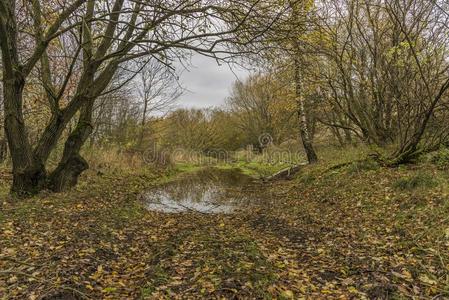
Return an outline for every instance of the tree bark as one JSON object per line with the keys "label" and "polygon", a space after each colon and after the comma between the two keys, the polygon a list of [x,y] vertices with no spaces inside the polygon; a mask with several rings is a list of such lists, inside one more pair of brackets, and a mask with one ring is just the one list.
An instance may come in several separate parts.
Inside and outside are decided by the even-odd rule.
{"label": "tree bark", "polygon": [[94,99],[89,101],[81,110],[79,120],[76,128],[69,136],[65,144],[62,158],[57,167],[49,176],[49,188],[56,192],[60,192],[68,190],[75,186],[78,182],[79,176],[90,167],[87,162],[80,154],[80,150],[93,131],[92,118]]}
{"label": "tree bark", "polygon": [[2,163],[7,159],[8,153],[7,149],[8,147],[7,142],[5,138],[4,138],[0,140],[0,163]]}
{"label": "tree bark", "polygon": [[22,97],[24,81],[18,74],[12,78],[7,77],[4,81],[5,130],[10,151],[13,164],[13,175],[12,192],[21,196],[27,194],[34,194],[40,190],[45,184],[46,171],[44,165],[37,160],[32,151],[28,138],[28,136],[22,112]]}
{"label": "tree bark", "polygon": [[21,196],[27,194],[33,194],[40,190],[44,184],[46,175],[45,168],[33,155],[32,148],[29,141],[22,110],[23,102],[23,91],[25,84],[25,78],[22,66],[21,66],[17,50],[17,29],[15,15],[15,1],[6,1],[1,4],[0,15],[0,44],[2,57],[4,113],[5,117],[4,122],[6,135],[13,165],[13,175],[12,192]]}
{"label": "tree bark", "polygon": [[302,141],[307,158],[309,163],[312,164],[317,162],[318,158],[314,149],[308,125],[309,124],[308,119],[307,107],[305,101],[306,101],[302,90],[302,76],[300,59],[297,54],[294,59],[295,85],[295,94],[297,106],[298,122],[299,120],[300,137]]}
{"label": "tree bark", "polygon": [[148,100],[146,96],[146,88],[147,90],[146,84],[146,80],[143,80],[144,98],[144,106],[142,115],[141,126],[141,130],[139,140],[139,147],[142,147],[146,129],[145,127],[146,125],[146,121],[148,106]]}
{"label": "tree bark", "polygon": [[71,101],[69,105],[62,110],[57,111],[52,113],[52,117],[44,130],[34,150],[35,156],[45,163],[47,160],[51,152],[55,147],[60,139],[67,125],[72,119],[78,111],[84,102],[85,103],[87,101],[86,96],[81,94],[77,94]]}
{"label": "tree bark", "polygon": [[[68,190],[75,186],[78,182],[79,176],[90,167],[87,162],[80,154],[81,149],[93,131],[92,119],[94,103],[97,98],[104,90],[108,85],[112,79],[118,66],[117,63],[110,64],[106,70],[94,80],[94,72],[99,66],[98,62],[92,62],[86,61],[85,66],[86,72],[79,86],[85,88],[84,93],[79,92],[79,94],[64,111],[63,121],[60,125],[65,127],[67,123],[76,112],[78,107],[82,105],[80,109],[80,114],[77,126],[69,136],[65,143],[63,155],[56,169],[50,174],[47,187],[56,192],[60,192]],[[60,130],[56,132],[56,136],[52,134],[51,127],[47,127],[48,136],[52,142],[56,142],[61,134]],[[45,143],[43,143],[42,151],[37,153],[44,155],[49,152],[45,148]]]}

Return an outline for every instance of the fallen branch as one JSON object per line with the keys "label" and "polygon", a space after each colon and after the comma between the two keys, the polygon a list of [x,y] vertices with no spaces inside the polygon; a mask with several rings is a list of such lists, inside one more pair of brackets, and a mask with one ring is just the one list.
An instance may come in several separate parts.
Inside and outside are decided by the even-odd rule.
{"label": "fallen branch", "polygon": [[307,163],[301,163],[303,164],[294,165],[294,166],[283,169],[272,175],[267,177],[263,178],[263,181],[269,181],[287,178],[289,178],[298,172],[301,168],[302,167],[307,165]]}

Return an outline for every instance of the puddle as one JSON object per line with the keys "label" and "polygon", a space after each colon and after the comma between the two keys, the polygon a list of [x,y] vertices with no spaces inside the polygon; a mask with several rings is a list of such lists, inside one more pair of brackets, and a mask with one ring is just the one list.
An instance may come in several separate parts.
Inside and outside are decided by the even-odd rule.
{"label": "puddle", "polygon": [[180,179],[147,192],[143,194],[144,203],[148,210],[170,213],[196,212],[210,214],[227,214],[232,213],[236,210],[249,199],[245,194],[245,188],[254,181],[251,177],[242,174],[238,169],[224,170],[209,168],[200,171],[182,176]]}

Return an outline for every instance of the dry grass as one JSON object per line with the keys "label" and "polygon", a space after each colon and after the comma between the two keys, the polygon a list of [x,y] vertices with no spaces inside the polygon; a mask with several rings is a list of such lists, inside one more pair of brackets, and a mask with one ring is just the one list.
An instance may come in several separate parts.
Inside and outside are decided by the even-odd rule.
{"label": "dry grass", "polygon": [[92,170],[104,172],[119,171],[130,171],[138,169],[147,168],[151,166],[146,162],[142,153],[136,152],[126,151],[122,151],[117,147],[109,147],[107,148],[100,148],[85,150],[84,152],[84,156],[89,163]]}

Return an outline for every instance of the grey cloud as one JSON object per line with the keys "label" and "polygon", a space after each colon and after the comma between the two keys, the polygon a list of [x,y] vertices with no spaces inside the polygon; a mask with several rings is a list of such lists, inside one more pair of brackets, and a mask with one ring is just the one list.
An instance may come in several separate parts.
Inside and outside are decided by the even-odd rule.
{"label": "grey cloud", "polygon": [[232,84],[237,79],[242,80],[249,75],[249,71],[237,66],[231,66],[232,70],[227,64],[218,65],[216,61],[210,58],[199,55],[192,56],[191,66],[186,70],[181,73],[180,80],[182,86],[186,88],[186,92],[181,96],[178,103],[180,107],[199,108],[215,107],[224,104],[226,98],[229,94]]}

